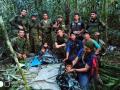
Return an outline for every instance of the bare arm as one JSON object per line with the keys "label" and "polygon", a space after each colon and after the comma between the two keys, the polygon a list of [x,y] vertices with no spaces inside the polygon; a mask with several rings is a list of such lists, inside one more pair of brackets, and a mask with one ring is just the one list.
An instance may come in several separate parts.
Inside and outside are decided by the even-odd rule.
{"label": "bare arm", "polygon": [[58,48],[63,47],[67,44],[64,43],[60,45],[59,46],[57,42],[55,42],[55,48]]}
{"label": "bare arm", "polygon": [[86,64],[84,68],[76,69],[71,69],[66,72],[76,72],[74,71],[79,72],[87,72],[89,69],[90,68],[88,64]]}
{"label": "bare arm", "polygon": [[69,56],[69,52],[66,52],[66,58],[63,60],[66,61],[67,60]]}
{"label": "bare arm", "polygon": [[78,56],[73,60],[72,64],[73,62],[73,66],[76,64],[79,58]]}
{"label": "bare arm", "polygon": [[86,64],[84,68],[76,69],[74,69],[75,71],[80,72],[87,72],[89,69],[90,68],[89,65]]}

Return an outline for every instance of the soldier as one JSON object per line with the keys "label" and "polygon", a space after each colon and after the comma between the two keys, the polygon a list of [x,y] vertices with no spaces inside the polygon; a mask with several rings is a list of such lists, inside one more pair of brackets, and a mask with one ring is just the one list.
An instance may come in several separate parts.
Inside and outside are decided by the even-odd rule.
{"label": "soldier", "polygon": [[31,19],[29,23],[29,35],[31,50],[31,52],[36,53],[37,53],[40,47],[42,40],[41,41],[42,36],[41,38],[41,33],[39,29],[40,29],[40,25],[37,18],[37,14],[33,14],[31,17]]}
{"label": "soldier", "polygon": [[27,49],[28,44],[27,46],[27,41],[25,37],[25,31],[21,29],[18,31],[18,36],[14,38],[11,40],[13,48],[15,51],[19,59],[25,59],[26,58],[28,54],[28,49],[27,51],[28,47]]}
{"label": "soldier", "polygon": [[59,15],[57,19],[53,25],[53,27],[55,30],[55,31],[59,28],[60,28],[66,32],[64,33],[68,33],[66,30],[65,23],[64,23],[62,15]]}
{"label": "soldier", "polygon": [[24,29],[27,33],[27,26],[28,22],[26,17],[27,15],[27,11],[25,10],[23,10],[19,13],[21,14],[16,16],[10,20],[10,23],[12,27],[13,32],[14,33],[12,34],[17,36],[17,33],[19,29]]}
{"label": "soldier", "polygon": [[[98,18],[97,12],[96,11],[92,11],[91,14],[90,19],[88,23],[86,28],[88,32],[92,37],[93,38],[95,32],[100,32],[101,30],[100,29],[103,29],[105,25],[101,22],[100,21]],[[101,27],[102,25],[102,28]]]}
{"label": "soldier", "polygon": [[80,17],[79,13],[75,13],[74,16],[74,21],[71,23],[70,28],[71,31],[69,31],[75,34],[76,34],[77,38],[77,39],[82,40],[83,40],[83,35],[85,26],[84,25],[83,21],[79,19],[81,18]]}
{"label": "soldier", "polygon": [[44,13],[43,16],[43,20],[40,21],[42,32],[42,44],[47,43],[48,43],[48,45],[52,48],[53,43],[51,42],[53,42],[52,39],[51,31],[52,33],[51,29],[52,27],[52,23],[51,19],[48,18],[48,14],[46,13]]}

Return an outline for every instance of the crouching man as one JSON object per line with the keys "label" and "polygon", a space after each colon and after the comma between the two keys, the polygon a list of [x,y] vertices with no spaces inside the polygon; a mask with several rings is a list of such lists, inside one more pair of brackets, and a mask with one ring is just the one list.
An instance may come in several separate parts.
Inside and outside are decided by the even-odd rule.
{"label": "crouching man", "polygon": [[76,72],[78,75],[80,85],[82,90],[89,90],[90,77],[90,73],[92,68],[94,55],[94,52],[91,51],[93,50],[89,47],[85,46],[84,48],[84,52],[82,56],[82,59],[80,59],[78,57],[74,59],[72,63],[73,63],[74,66],[78,61],[79,59],[80,62],[79,68],[77,69],[73,68],[68,70],[68,72]]}
{"label": "crouching man", "polygon": [[61,59],[65,58],[65,50],[67,39],[67,37],[62,29],[59,28],[57,31],[57,33],[55,43],[55,47],[54,47],[56,55],[59,56],[57,57]]}
{"label": "crouching man", "polygon": [[25,31],[20,29],[18,32],[18,36],[13,38],[11,41],[13,48],[16,53],[19,60],[21,60],[26,59],[26,58],[28,54],[28,46],[27,39],[25,37]]}

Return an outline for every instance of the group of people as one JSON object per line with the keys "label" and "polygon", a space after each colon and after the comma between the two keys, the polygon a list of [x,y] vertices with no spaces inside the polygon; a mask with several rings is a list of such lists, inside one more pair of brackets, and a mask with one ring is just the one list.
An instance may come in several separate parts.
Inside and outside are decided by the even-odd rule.
{"label": "group of people", "polygon": [[63,18],[60,14],[54,22],[52,22],[47,13],[48,12],[44,12],[43,15],[43,19],[40,21],[37,14],[33,14],[29,20],[27,17],[26,18],[28,12],[26,10],[22,10],[20,13],[20,15],[16,16],[10,20],[10,23],[12,27],[12,31],[14,36],[16,37],[11,40],[14,49],[19,59],[24,59],[30,54],[28,53],[32,53],[39,54],[37,53],[41,50],[44,53],[46,49],[50,49],[52,51],[56,54],[58,58],[62,59],[66,66],[66,72],[69,73],[76,72],[78,75],[78,80],[82,89],[83,90],[87,90],[89,89],[90,73],[92,70],[93,72],[92,67],[97,67],[96,72],[97,72],[95,76],[99,77],[98,69],[100,62],[100,56],[102,48],[105,44],[100,38],[100,33],[102,24],[98,18],[97,15],[96,11],[91,12],[90,19],[86,25],[81,18],[81,17],[78,12],[74,14],[74,19],[69,26],[71,27],[67,28],[66,26]]}

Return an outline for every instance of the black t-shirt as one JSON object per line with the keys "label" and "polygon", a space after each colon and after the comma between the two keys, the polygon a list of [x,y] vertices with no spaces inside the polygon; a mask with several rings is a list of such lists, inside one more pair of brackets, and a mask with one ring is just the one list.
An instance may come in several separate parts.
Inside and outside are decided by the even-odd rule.
{"label": "black t-shirt", "polygon": [[63,36],[64,37],[57,36],[56,43],[57,41],[58,45],[64,44],[66,41],[65,42],[65,37]]}

